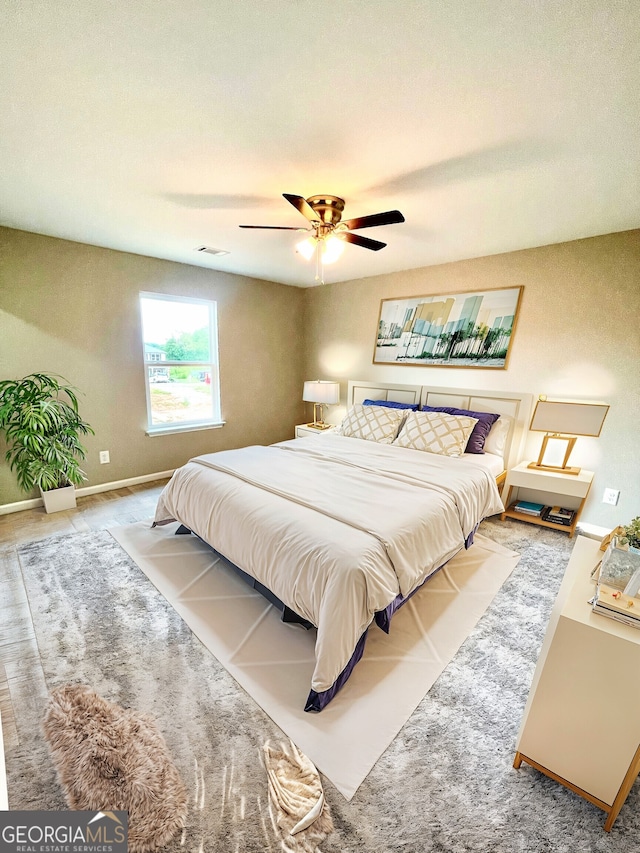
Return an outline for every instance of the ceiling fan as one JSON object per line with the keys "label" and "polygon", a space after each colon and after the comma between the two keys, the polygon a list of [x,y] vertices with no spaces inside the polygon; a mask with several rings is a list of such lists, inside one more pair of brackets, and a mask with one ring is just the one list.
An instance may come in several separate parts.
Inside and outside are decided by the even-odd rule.
{"label": "ceiling fan", "polygon": [[309,232],[310,236],[297,244],[296,250],[308,260],[315,254],[317,263],[316,279],[322,279],[322,264],[334,262],[340,255],[346,242],[374,251],[384,248],[388,244],[352,233],[352,231],[364,228],[400,223],[406,221],[398,209],[342,221],[345,202],[342,198],[326,194],[312,196],[305,200],[302,196],[284,193],[283,197],[299,211],[310,223],[310,227],[239,225],[242,228],[253,229],[286,230],[301,232]]}

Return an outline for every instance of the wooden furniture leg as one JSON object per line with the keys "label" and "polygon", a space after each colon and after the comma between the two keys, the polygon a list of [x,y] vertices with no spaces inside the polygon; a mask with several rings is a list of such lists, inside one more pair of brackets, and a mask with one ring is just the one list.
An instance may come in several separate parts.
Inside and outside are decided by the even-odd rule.
{"label": "wooden furniture leg", "polygon": [[510,485],[506,495],[506,499],[503,499],[503,503],[505,508],[505,512],[501,513],[501,521],[504,521],[506,517],[506,511],[509,507],[510,502],[514,487]]}
{"label": "wooden furniture leg", "polygon": [[639,746],[631,763],[609,813],[604,826],[605,831],[609,832],[611,830],[620,810],[626,799],[636,778],[640,772],[640,746]]}
{"label": "wooden furniture leg", "polygon": [[576,793],[607,813],[607,818],[604,825],[604,830],[610,832],[617,817],[640,771],[640,746],[639,746],[631,763],[613,803],[610,807],[605,803],[566,780],[519,752],[515,753],[513,767],[518,770],[524,760],[534,768]]}

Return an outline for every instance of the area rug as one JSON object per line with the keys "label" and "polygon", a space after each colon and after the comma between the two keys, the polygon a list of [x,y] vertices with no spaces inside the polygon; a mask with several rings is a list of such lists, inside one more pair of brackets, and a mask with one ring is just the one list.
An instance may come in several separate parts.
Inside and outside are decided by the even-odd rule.
{"label": "area rug", "polygon": [[[303,852],[281,837],[269,809],[268,776],[261,759],[265,743],[282,741],[282,732],[209,653],[110,535],[102,532],[58,537],[20,547],[19,557],[29,596],[42,663],[40,674],[26,659],[7,670],[19,742],[6,753],[10,809],[66,809],[40,727],[50,688],[70,681],[86,683],[111,700],[155,717],[188,789],[189,811],[184,835],[164,849],[169,853],[204,850],[219,853],[275,853],[288,849]],[[482,523],[481,534],[521,554],[521,559],[465,642],[367,776],[349,803],[325,776],[324,787],[335,830],[318,846],[322,853],[551,853],[637,853],[640,848],[640,785],[637,780],[610,834],[603,832],[603,812],[531,768],[512,769],[515,744],[529,687],[550,613],[574,542],[563,533],[513,521]]]}
{"label": "area rug", "polygon": [[207,650],[107,531],[57,536],[20,547],[18,553],[36,635],[41,667],[30,660],[13,668],[9,681],[19,743],[6,754],[10,810],[59,810],[68,808],[42,728],[52,691],[65,684],[89,685],[105,699],[154,719],[188,791],[188,810],[184,830],[161,849],[171,853],[214,850],[218,853],[309,852],[305,831],[291,839],[285,834],[270,803],[268,776],[264,760],[264,744],[280,744],[282,733]]}
{"label": "area rug", "polygon": [[279,610],[239,578],[224,559],[193,535],[175,535],[178,523],[152,529],[148,523],[141,522],[109,531],[221,664],[325,776],[349,799],[465,640],[517,563],[518,554],[479,535],[471,549],[461,552],[416,593],[392,619],[390,636],[373,625],[368,634],[364,655],[346,685],[320,714],[305,713],[303,707],[310,688],[314,662],[315,631],[282,623]]}

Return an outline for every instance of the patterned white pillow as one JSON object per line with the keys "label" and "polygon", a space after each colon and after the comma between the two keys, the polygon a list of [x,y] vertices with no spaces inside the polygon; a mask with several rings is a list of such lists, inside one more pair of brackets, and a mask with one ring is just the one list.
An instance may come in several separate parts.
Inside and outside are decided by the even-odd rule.
{"label": "patterned white pillow", "polygon": [[347,437],[353,437],[385,444],[392,444],[407,414],[406,410],[390,408],[379,406],[368,406],[356,404],[349,411],[336,431]]}
{"label": "patterned white pillow", "polygon": [[438,412],[425,412],[410,412],[400,433],[393,443],[395,445],[452,457],[458,457],[463,455],[469,437],[478,419],[465,416],[456,416]]}

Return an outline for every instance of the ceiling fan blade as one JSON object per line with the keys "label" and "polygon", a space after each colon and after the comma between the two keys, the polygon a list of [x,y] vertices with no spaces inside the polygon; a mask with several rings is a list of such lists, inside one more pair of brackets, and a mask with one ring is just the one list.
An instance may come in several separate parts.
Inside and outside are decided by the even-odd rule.
{"label": "ceiling fan blade", "polygon": [[311,222],[317,222],[321,220],[318,215],[302,196],[284,193],[283,197],[299,211],[304,216]]}
{"label": "ceiling fan blade", "polygon": [[310,230],[305,228],[298,227],[276,226],[267,226],[245,225],[239,225],[240,228],[249,229],[256,229],[279,230],[285,230],[303,232]]}
{"label": "ceiling fan blade", "polygon": [[378,251],[386,246],[388,244],[348,232],[335,235],[347,242],[369,249],[373,251]]}
{"label": "ceiling fan blade", "polygon": [[392,210],[385,212],[356,218],[342,222],[341,225],[345,225],[348,229],[353,230],[370,227],[401,223],[406,220],[399,210]]}

